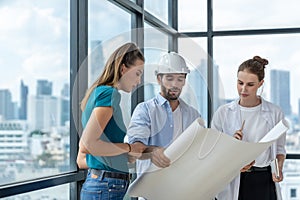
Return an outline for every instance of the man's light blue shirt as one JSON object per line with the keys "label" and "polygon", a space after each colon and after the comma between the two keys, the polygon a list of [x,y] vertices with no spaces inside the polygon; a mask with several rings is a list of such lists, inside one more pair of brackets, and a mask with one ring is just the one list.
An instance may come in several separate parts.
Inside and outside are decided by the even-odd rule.
{"label": "man's light blue shirt", "polygon": [[[163,147],[165,148],[170,145],[173,140],[174,128],[174,123],[172,111],[171,107],[169,103],[165,98],[158,94],[157,96],[145,102],[138,104],[134,111],[132,115],[131,121],[127,130],[128,139],[128,143],[141,142],[146,145],[151,145]],[[201,116],[198,111],[192,107],[186,104],[183,100],[179,99],[179,105],[181,110],[182,118],[182,129],[183,131],[199,117]],[[147,170],[151,163],[150,159],[144,160],[136,160],[136,170],[138,177]]]}
{"label": "man's light blue shirt", "polygon": [[[134,111],[127,131],[128,139],[129,143],[133,143],[137,141],[141,142],[146,145],[153,145],[157,146],[166,147],[171,143],[173,139],[174,127],[174,123],[172,111],[171,107],[169,103],[165,98],[158,94],[157,96],[145,102],[138,104]],[[194,108],[186,104],[183,100],[179,98],[181,112],[182,114],[182,129],[183,131],[196,119],[200,116],[199,112]]]}

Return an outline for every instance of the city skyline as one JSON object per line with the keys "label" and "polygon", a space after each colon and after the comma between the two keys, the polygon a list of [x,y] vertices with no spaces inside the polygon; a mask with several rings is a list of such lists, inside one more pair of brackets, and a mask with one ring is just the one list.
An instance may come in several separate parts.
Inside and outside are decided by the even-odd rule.
{"label": "city skyline", "polygon": [[[17,101],[13,101],[11,95],[12,97],[12,92],[8,89],[0,89],[0,98],[1,102],[0,107],[0,111],[1,121],[10,120],[28,120],[28,115],[30,120],[32,117],[32,110],[29,109],[30,105],[33,108],[39,105],[34,105],[36,104],[42,105],[44,101],[57,101],[57,103],[60,107],[60,112],[62,113],[57,113],[57,116],[55,116],[57,126],[61,125],[65,125],[65,122],[70,120],[70,96],[69,85],[65,84],[61,87],[61,91],[58,96],[52,95],[52,82],[48,80],[43,79],[43,80],[38,79],[36,87],[36,95],[28,95],[28,91],[31,89],[21,80],[20,85],[20,91],[22,98]],[[41,116],[38,117],[34,115],[37,119],[45,118]],[[43,100],[44,98],[48,98],[48,100]],[[34,100],[37,103],[33,103]],[[52,108],[52,112],[53,110],[56,108]],[[33,90],[35,88],[30,88]],[[57,104],[53,102],[52,104]]]}

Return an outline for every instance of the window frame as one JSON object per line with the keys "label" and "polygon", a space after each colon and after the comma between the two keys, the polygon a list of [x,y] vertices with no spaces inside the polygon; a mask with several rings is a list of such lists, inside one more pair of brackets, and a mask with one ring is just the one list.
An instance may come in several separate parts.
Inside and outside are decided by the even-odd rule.
{"label": "window frame", "polygon": [[[183,37],[203,37],[207,39],[208,69],[207,76],[208,82],[208,110],[208,123],[210,122],[214,111],[213,104],[214,96],[209,91],[213,91],[213,47],[214,37],[238,36],[245,35],[278,34],[283,34],[300,33],[300,28],[255,29],[253,30],[235,30],[213,31],[213,19],[212,0],[207,0],[207,31],[194,32],[178,32],[178,4],[177,0],[168,0],[168,12],[169,26],[155,17],[143,9],[143,0],[136,0],[136,2],[120,0],[106,0],[124,9],[129,10],[132,14],[132,29],[138,30],[142,30],[144,21],[164,31],[169,37],[169,51],[178,51],[178,38]],[[80,115],[76,115],[76,120],[71,120],[70,125],[70,161],[71,168],[77,168],[77,170],[44,178],[26,181],[10,184],[0,186],[0,197],[6,197],[59,185],[70,183],[70,199],[76,200],[80,198],[80,188],[86,174],[86,170],[79,170],[75,162],[78,149],[78,143],[79,139],[78,134],[82,129],[81,124],[74,124],[80,121]],[[70,93],[73,98],[73,87],[78,70],[80,65],[86,57],[88,53],[88,21],[88,0],[70,0],[70,71],[71,89]],[[87,79],[80,80],[80,85],[76,85],[75,90],[77,94],[76,98],[70,100],[79,106],[79,99],[81,99],[88,85]],[[136,105],[144,99],[144,87],[140,87],[136,92],[132,94],[132,111]],[[139,31],[132,35],[132,41],[135,41],[143,50],[144,44],[144,33]],[[300,159],[300,154],[287,154],[286,159]],[[79,107],[76,111],[70,106],[70,112],[80,113]],[[75,129],[79,126],[79,130]],[[87,71],[84,75],[87,76]]]}

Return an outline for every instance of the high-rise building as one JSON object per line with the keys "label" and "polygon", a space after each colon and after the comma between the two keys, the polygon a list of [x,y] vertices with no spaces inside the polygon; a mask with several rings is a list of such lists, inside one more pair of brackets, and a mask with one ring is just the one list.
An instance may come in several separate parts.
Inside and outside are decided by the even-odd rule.
{"label": "high-rise building", "polygon": [[70,88],[69,84],[64,84],[64,85],[61,91],[60,106],[59,111],[61,116],[60,117],[60,125],[64,126],[70,119]]}
{"label": "high-rise building", "polygon": [[61,96],[64,97],[70,97],[70,85],[66,83],[62,86],[64,87],[61,89]]}
{"label": "high-rise building", "polygon": [[24,85],[23,80],[21,80],[20,91],[20,100],[19,115],[19,119],[24,120],[28,119],[27,118],[27,109],[28,93],[28,86]]}
{"label": "high-rise building", "polygon": [[298,120],[300,123],[300,99],[298,99]]}
{"label": "high-rise building", "polygon": [[46,132],[51,130],[53,127],[57,127],[60,121],[59,106],[58,98],[53,96],[47,95],[41,95],[39,96],[32,96],[29,98],[28,107],[28,114],[27,118],[29,126],[30,126],[30,130],[41,130]]}
{"label": "high-rise building", "polygon": [[[189,75],[188,73],[187,79],[187,83],[189,83],[185,85],[185,89],[187,89],[190,91],[186,93],[192,95],[193,95],[197,105],[196,106],[195,108],[199,111],[204,119],[207,120],[206,115],[207,117],[207,105],[206,107],[207,101],[207,80],[206,76],[207,72],[207,61],[203,59],[202,59],[198,66],[195,68],[190,67],[191,71]],[[188,101],[193,99],[191,95],[189,97],[185,99],[188,104],[192,105],[192,102]]]}
{"label": "high-rise building", "polygon": [[291,114],[290,94],[290,73],[289,71],[279,70],[271,70],[271,96],[271,101],[275,104],[281,107],[281,108],[286,116],[292,115]]}
{"label": "high-rise building", "polygon": [[103,48],[101,42],[102,41],[96,40],[91,42],[91,52],[89,56],[88,64],[89,68],[88,67],[89,79],[89,83],[87,84],[91,85],[98,77],[103,70],[105,62],[103,52]]}
{"label": "high-rise building", "polygon": [[51,82],[47,80],[37,80],[37,91],[36,95],[38,96],[43,95],[50,95],[51,97],[52,93],[52,82]]}
{"label": "high-rise building", "polygon": [[1,89],[0,92],[0,115],[2,119],[3,120],[7,120],[16,119],[18,111],[17,112],[17,107],[16,103],[12,102],[12,96],[10,90],[6,89]]}

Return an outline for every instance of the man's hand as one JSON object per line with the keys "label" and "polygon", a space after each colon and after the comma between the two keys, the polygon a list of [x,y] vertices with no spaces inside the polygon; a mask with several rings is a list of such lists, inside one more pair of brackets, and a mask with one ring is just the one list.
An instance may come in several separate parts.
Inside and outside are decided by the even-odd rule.
{"label": "man's hand", "polygon": [[151,161],[157,166],[163,168],[170,166],[171,162],[171,161],[164,153],[164,151],[165,149],[161,147],[157,147],[155,148],[154,148],[151,154]]}

